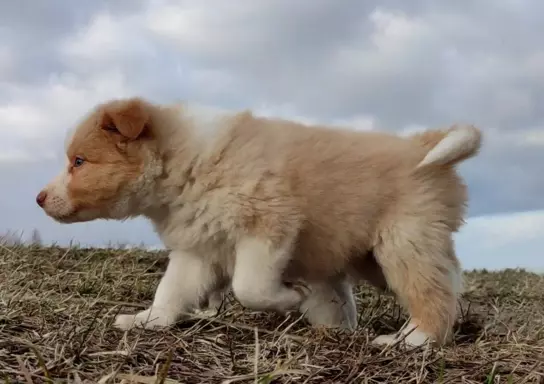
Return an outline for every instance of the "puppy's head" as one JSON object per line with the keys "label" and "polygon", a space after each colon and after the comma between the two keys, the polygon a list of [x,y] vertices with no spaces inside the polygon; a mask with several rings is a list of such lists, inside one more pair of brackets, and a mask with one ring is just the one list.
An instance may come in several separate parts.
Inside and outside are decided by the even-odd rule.
{"label": "puppy's head", "polygon": [[115,100],[97,106],[76,128],[72,135],[67,141],[66,152],[67,162],[63,170],[36,197],[37,202],[49,216],[60,222],[66,223],[88,221],[101,218],[108,219],[124,219],[138,214],[139,199],[149,186],[153,166],[157,167],[157,158],[152,128],[151,114],[154,107],[141,99],[134,98],[122,100]]}

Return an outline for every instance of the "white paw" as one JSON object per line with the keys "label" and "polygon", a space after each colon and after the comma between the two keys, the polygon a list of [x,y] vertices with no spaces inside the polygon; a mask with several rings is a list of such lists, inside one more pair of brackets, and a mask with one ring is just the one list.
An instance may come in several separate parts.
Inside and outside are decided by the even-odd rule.
{"label": "white paw", "polygon": [[403,334],[395,334],[381,335],[375,338],[372,342],[373,345],[379,346],[383,346],[395,344],[403,344],[410,347],[418,347],[426,343],[431,340],[428,335],[423,332],[419,331],[416,329],[411,332],[405,337],[403,335],[409,332],[407,331]]}
{"label": "white paw", "polygon": [[384,346],[394,344],[398,339],[395,334],[392,334],[388,335],[381,335],[375,338],[372,342],[373,345],[380,346]]}
{"label": "white paw", "polygon": [[151,308],[135,314],[126,314],[118,315],[115,320],[114,327],[125,331],[134,328],[155,329],[167,327],[175,323],[176,319],[175,317],[163,310],[155,308],[151,309]]}
{"label": "white paw", "polygon": [[355,306],[355,303],[353,303],[353,307],[349,305],[347,303],[342,306],[343,312],[342,330],[343,329],[351,332],[353,331],[357,328],[358,324],[357,310]]}
{"label": "white paw", "polygon": [[332,328],[336,328],[352,332],[357,326],[356,318],[354,322],[343,308],[333,302],[329,302],[325,301],[309,308],[307,308],[307,302],[300,308],[300,312],[304,314],[306,319],[312,326]]}
{"label": "white paw", "polygon": [[218,312],[218,309],[213,307],[209,307],[211,308],[201,309],[196,309],[192,312],[198,316],[202,317],[211,318],[216,316]]}
{"label": "white paw", "polygon": [[409,334],[408,334],[404,340],[407,345],[414,347],[422,346],[428,342],[432,342],[431,338],[426,334],[423,332],[416,329]]}
{"label": "white paw", "polygon": [[342,321],[340,328],[346,331],[353,332],[357,327],[357,321],[352,321],[352,320],[348,318],[347,320]]}

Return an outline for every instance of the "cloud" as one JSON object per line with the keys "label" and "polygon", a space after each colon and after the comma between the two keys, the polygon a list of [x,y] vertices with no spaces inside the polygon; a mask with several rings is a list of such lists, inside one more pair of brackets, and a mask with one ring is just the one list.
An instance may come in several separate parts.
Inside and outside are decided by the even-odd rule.
{"label": "cloud", "polygon": [[142,36],[143,31],[140,25],[141,17],[137,15],[130,15],[120,18],[116,18],[108,11],[94,15],[89,23],[72,35],[61,41],[59,48],[60,57],[64,60],[66,65],[77,67],[78,72],[95,70],[101,66],[114,66],[118,63],[126,63],[137,57],[145,57],[153,54],[154,50],[146,36]]}
{"label": "cloud", "polygon": [[44,119],[43,111],[34,107],[31,105],[18,104],[12,105],[8,104],[0,108],[0,119],[3,123],[1,132],[5,135],[15,134],[25,138],[29,138],[33,137],[38,133],[36,130],[40,125]]}
{"label": "cloud", "polygon": [[113,70],[90,74],[87,78],[81,78],[68,73],[49,76],[47,83],[37,89],[23,86],[16,87],[11,91],[14,96],[13,101],[0,105],[0,134],[2,138],[0,142],[0,150],[4,153],[0,156],[1,160],[18,158],[25,161],[31,157],[35,160],[63,156],[62,150],[65,135],[89,110],[92,105],[111,97],[124,97],[132,94],[123,72],[119,70]]}
{"label": "cloud", "polygon": [[48,151],[41,153],[41,157],[36,157],[32,151],[28,150],[17,149],[11,148],[3,148],[0,152],[0,163],[15,163],[24,164],[24,163],[40,161],[46,159],[55,159],[57,154],[52,151]]}
{"label": "cloud", "polygon": [[10,47],[4,45],[0,45],[0,82],[4,81],[9,78],[9,76],[12,72],[15,65],[15,59]]}
{"label": "cloud", "polygon": [[544,210],[485,216],[471,218],[456,236],[457,254],[462,261],[464,269],[483,268],[491,269],[514,268],[521,267],[540,272],[544,272],[544,259],[542,251],[544,247]]}
{"label": "cloud", "polygon": [[[541,21],[544,3],[534,0],[499,2],[488,0],[432,3],[424,0],[378,2],[310,0],[234,0],[227,4],[220,0],[201,2],[177,0],[99,0],[77,4],[66,0],[51,0],[45,5],[24,0],[0,3],[0,179],[13,181],[5,193],[12,197],[5,212],[26,212],[28,219],[0,219],[0,225],[27,229],[36,222],[53,237],[64,238],[69,231],[40,218],[40,211],[30,206],[34,193],[62,164],[64,135],[97,101],[138,94],[160,103],[184,99],[229,108],[253,108],[257,114],[290,118],[306,123],[324,123],[364,130],[381,129],[407,134],[426,128],[465,122],[476,124],[484,130],[484,146],[480,155],[459,167],[470,189],[470,217],[543,209],[544,178],[540,177],[540,165],[544,162],[544,70]],[[99,242],[113,223],[99,222],[76,234]],[[23,174],[33,178],[24,184],[14,181]],[[34,12],[20,12],[22,6],[31,8]]]}

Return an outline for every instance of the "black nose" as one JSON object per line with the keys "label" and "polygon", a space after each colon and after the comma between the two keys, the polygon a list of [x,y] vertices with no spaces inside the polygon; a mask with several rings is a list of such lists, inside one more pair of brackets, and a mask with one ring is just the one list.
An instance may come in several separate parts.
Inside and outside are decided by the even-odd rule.
{"label": "black nose", "polygon": [[37,195],[36,200],[37,204],[41,207],[43,207],[47,197],[47,193],[44,191],[42,191]]}

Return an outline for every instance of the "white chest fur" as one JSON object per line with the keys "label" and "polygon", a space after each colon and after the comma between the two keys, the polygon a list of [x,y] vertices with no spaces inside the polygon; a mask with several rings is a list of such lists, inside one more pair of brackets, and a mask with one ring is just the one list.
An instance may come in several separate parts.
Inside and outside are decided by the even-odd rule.
{"label": "white chest fur", "polygon": [[173,251],[189,252],[204,259],[209,263],[220,267],[224,276],[232,276],[234,265],[234,249],[235,243],[223,226],[225,225],[217,210],[205,211],[200,210],[205,207],[199,207],[189,204],[170,214],[161,221],[155,223],[155,228],[161,239],[167,248]]}

